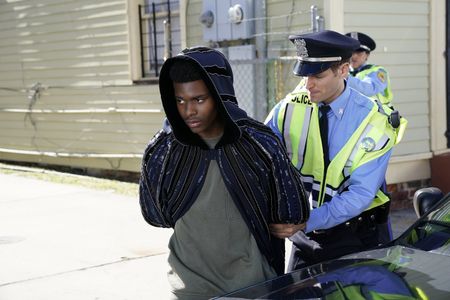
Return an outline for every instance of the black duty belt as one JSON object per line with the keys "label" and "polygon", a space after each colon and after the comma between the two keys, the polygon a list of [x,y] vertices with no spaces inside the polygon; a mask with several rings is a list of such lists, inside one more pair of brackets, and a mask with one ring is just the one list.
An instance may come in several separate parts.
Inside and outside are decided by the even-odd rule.
{"label": "black duty belt", "polygon": [[364,212],[357,216],[343,223],[328,229],[319,230],[315,230],[310,233],[315,234],[326,235],[331,234],[337,230],[345,229],[350,230],[354,232],[359,228],[363,226],[369,227],[373,226],[377,224],[381,224],[386,222],[389,211],[390,201],[384,204]]}

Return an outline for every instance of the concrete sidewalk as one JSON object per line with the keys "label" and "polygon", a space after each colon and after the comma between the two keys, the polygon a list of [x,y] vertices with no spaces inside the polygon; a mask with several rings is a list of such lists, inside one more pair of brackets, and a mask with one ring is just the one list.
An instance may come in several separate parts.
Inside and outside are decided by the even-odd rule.
{"label": "concrete sidewalk", "polygon": [[[167,245],[172,229],[153,228],[143,220],[137,198],[118,195],[107,191],[99,191],[71,185],[65,185],[0,173],[0,300],[50,300],[59,299],[70,300],[101,299],[113,300],[118,299],[168,299],[168,287],[166,273]],[[416,220],[412,210],[404,210],[391,213],[395,237]]]}
{"label": "concrete sidewalk", "polygon": [[0,174],[0,300],[103,299],[167,299],[168,285],[166,275],[167,243],[172,230],[151,227],[143,220],[137,198],[118,195],[107,191],[98,191],[70,185],[59,184],[12,175]]}

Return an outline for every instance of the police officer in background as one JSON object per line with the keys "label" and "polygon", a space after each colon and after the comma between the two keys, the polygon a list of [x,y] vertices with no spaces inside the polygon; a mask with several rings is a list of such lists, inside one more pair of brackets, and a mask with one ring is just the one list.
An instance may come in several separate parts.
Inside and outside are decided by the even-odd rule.
{"label": "police officer in background", "polygon": [[266,119],[266,123],[283,141],[293,164],[300,170],[305,188],[310,194],[309,200],[312,208],[309,220],[303,224],[272,224],[270,228],[273,235],[282,238],[288,237],[293,242],[289,270],[312,264],[376,246],[391,239],[387,223],[389,198],[383,187],[388,163],[395,140],[395,133],[385,114],[381,113],[375,102],[350,87],[346,82],[350,66],[349,60],[355,50],[360,48],[360,43],[356,40],[336,32],[327,30],[319,32],[288,37],[296,45],[298,60],[293,70],[295,75],[304,77],[304,82],[275,106]]}
{"label": "police officer in background", "polygon": [[354,51],[350,60],[350,75],[347,79],[348,85],[365,95],[369,97],[372,97],[384,105],[390,105],[393,98],[389,77],[387,71],[381,66],[373,64],[368,64],[367,62],[371,52],[375,50],[376,44],[374,40],[369,36],[363,33],[357,32],[350,32],[345,35],[360,41],[360,47]]}
{"label": "police officer in background", "polygon": [[388,116],[390,124],[394,127],[396,134],[396,143],[400,143],[407,125],[407,120],[399,114],[392,104],[393,95],[389,76],[386,70],[381,66],[367,63],[371,52],[375,50],[376,44],[374,40],[369,36],[360,32],[350,32],[345,35],[360,42],[360,46],[354,51],[350,60],[350,71],[347,80],[348,86],[371,98],[383,109],[384,113]]}

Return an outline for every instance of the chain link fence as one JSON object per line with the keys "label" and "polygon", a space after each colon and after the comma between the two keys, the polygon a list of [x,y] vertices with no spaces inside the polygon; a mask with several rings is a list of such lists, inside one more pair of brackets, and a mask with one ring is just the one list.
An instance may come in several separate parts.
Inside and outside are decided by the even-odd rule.
{"label": "chain link fence", "polygon": [[259,121],[263,121],[274,105],[278,102],[298,84],[300,77],[294,76],[292,71],[295,61],[293,58],[280,58],[276,59],[264,59],[242,60],[230,60],[234,76],[234,85],[237,98],[240,107],[245,110],[248,114]]}

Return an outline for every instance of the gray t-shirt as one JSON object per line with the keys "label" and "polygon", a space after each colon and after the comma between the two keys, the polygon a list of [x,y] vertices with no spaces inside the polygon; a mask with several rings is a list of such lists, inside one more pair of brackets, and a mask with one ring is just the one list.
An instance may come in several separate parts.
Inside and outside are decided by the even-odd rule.
{"label": "gray t-shirt", "polygon": [[[210,164],[203,188],[195,202],[185,215],[176,222],[173,234],[169,242],[170,253],[168,260],[171,269],[168,273],[169,282],[172,287],[175,299],[206,299],[275,277],[276,273],[259,250],[255,240],[242,217],[225,186],[217,162],[213,160]],[[212,149],[220,138],[205,141]]]}

